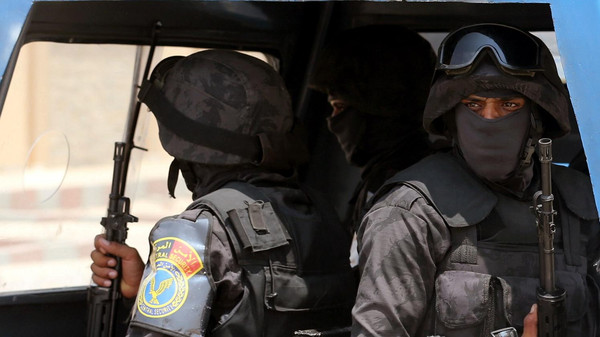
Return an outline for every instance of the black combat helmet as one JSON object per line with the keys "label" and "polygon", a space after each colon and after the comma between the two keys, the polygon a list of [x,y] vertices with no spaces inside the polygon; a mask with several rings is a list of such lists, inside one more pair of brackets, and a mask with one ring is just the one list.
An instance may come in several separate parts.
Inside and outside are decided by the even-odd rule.
{"label": "black combat helmet", "polygon": [[[449,34],[440,45],[434,79],[424,113],[424,127],[429,133],[442,135],[448,133],[448,126],[442,117],[453,109],[461,99],[471,94],[488,90],[510,90],[518,92],[528,98],[543,110],[541,115],[543,127],[542,134],[536,136],[559,137],[570,132],[569,118],[572,108],[568,93],[558,75],[552,54],[544,43],[534,35],[506,25],[485,23],[463,27]],[[483,59],[491,59],[501,72],[496,74],[472,74]]]}
{"label": "black combat helmet", "polygon": [[289,134],[293,127],[294,121],[290,98],[283,80],[273,67],[254,57],[228,50],[208,50],[195,53],[186,57],[177,56],[165,59],[155,67],[150,80],[144,84],[139,95],[140,100],[148,105],[157,118],[161,144],[168,153],[177,159],[195,163],[218,165],[235,165],[252,163],[263,166],[278,168],[289,168],[306,159],[304,146]]}

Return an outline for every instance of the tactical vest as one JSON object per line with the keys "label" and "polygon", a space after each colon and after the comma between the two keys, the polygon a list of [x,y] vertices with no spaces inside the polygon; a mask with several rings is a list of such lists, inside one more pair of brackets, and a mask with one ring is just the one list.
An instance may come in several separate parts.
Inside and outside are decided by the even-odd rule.
{"label": "tactical vest", "polygon": [[[450,154],[436,154],[425,159],[387,181],[382,191],[399,184],[407,186],[415,190],[437,210],[450,230],[452,245],[443,262],[438,266],[433,303],[423,329],[425,335],[462,336],[489,336],[491,331],[509,326],[522,330],[524,318],[536,300],[536,288],[539,284],[539,257],[535,219],[530,209],[530,202],[517,200],[491,190],[467,170]],[[555,222],[558,228],[555,238],[555,257],[557,285],[567,291],[568,336],[594,336],[598,322],[598,290],[596,284],[587,279],[587,237],[581,233],[585,226],[598,225],[598,217],[589,181],[579,173],[556,165],[552,171],[555,196],[555,209],[559,210]],[[489,237],[482,238],[481,234],[490,226],[501,229]]]}
{"label": "tactical vest", "polygon": [[[265,336],[279,337],[293,336],[295,331],[314,329],[318,331],[341,329],[351,324],[350,311],[354,300],[356,288],[349,264],[350,238],[335,215],[320,209],[317,205],[326,205],[311,192],[309,201],[302,190],[278,187],[256,187],[245,183],[235,182],[194,201],[178,219],[182,225],[192,223],[202,226],[196,218],[203,211],[211,211],[224,225],[238,264],[242,269],[243,295],[238,303],[227,316],[217,323],[211,323],[205,335],[214,337]],[[183,320],[174,326],[166,319],[153,322],[153,327],[143,322],[146,317],[134,317],[136,325],[173,336],[205,336],[198,329],[188,328],[186,332],[182,327],[186,324]],[[190,308],[189,320],[197,324],[207,322],[207,315],[203,314],[205,302],[195,303],[195,309]],[[210,293],[214,284],[198,283],[202,289],[190,289],[189,293],[194,295]],[[205,295],[198,298],[210,301],[211,295]],[[174,221],[171,217],[161,221]],[[207,242],[207,252],[210,246]]]}

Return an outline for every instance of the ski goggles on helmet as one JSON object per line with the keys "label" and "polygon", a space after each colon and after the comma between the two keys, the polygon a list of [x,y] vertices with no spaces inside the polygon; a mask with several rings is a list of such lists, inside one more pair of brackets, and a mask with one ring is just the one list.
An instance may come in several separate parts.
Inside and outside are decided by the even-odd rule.
{"label": "ski goggles on helmet", "polygon": [[439,49],[437,69],[442,70],[451,75],[466,73],[470,71],[484,52],[488,52],[499,66],[509,73],[522,74],[530,74],[537,71],[542,71],[540,52],[541,48],[539,42],[532,36],[513,27],[497,24],[477,24],[459,29],[449,34],[442,42]]}

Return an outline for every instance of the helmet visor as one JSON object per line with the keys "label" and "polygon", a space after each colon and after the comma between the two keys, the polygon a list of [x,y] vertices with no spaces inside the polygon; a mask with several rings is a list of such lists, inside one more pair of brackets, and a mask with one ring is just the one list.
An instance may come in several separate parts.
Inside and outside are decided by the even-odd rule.
{"label": "helmet visor", "polygon": [[468,71],[481,53],[485,50],[490,52],[501,67],[515,71],[541,71],[540,56],[540,45],[532,36],[517,29],[507,26],[495,24],[485,24],[465,27],[449,34],[442,42],[439,49],[438,69],[455,72]]}

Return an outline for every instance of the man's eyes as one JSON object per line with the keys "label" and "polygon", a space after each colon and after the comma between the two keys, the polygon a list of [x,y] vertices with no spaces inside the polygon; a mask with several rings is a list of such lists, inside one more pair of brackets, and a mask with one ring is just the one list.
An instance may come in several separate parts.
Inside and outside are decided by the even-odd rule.
{"label": "man's eyes", "polygon": [[467,107],[472,109],[475,108],[481,108],[481,104],[480,104],[476,102],[464,102],[463,104]]}
{"label": "man's eyes", "polygon": [[503,105],[503,107],[511,109],[516,109],[521,108],[522,105],[518,103],[514,102],[504,102]]}
{"label": "man's eyes", "polygon": [[330,104],[333,109],[331,116],[333,117],[341,113],[347,108],[347,104],[345,102],[334,100],[335,101],[330,101]]}
{"label": "man's eyes", "polygon": [[334,102],[330,104],[332,105],[331,106],[335,109],[342,110],[342,111],[346,108],[346,104],[344,103]]}

